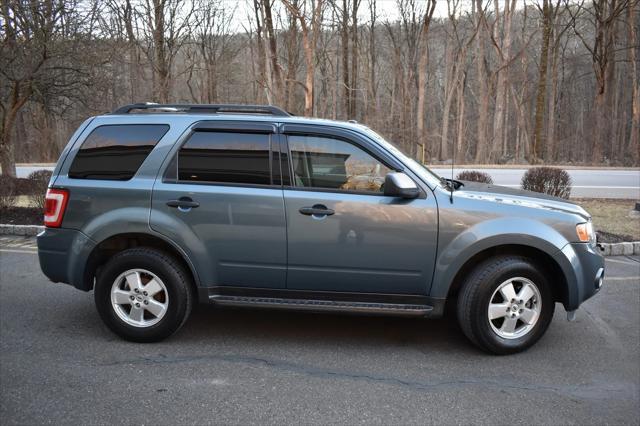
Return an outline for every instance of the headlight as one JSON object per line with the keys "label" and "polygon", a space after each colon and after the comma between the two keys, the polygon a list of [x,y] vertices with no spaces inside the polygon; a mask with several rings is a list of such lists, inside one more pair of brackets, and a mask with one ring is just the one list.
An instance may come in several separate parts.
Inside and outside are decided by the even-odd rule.
{"label": "headlight", "polygon": [[596,241],[596,236],[591,221],[587,222],[578,224],[576,226],[576,230],[579,241],[584,242],[588,242],[595,245]]}

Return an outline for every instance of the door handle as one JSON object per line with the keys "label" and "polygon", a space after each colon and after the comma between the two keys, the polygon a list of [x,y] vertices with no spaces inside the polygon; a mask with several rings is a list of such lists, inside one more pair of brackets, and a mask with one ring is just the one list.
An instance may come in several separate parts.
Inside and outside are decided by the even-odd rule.
{"label": "door handle", "polygon": [[335,211],[326,207],[325,205],[317,204],[311,207],[303,207],[299,209],[299,212],[304,215],[321,216],[329,216],[335,214]]}
{"label": "door handle", "polygon": [[195,208],[199,207],[200,204],[198,202],[194,201],[189,197],[182,197],[177,200],[170,200],[166,202],[166,205],[170,207],[184,209],[188,209]]}

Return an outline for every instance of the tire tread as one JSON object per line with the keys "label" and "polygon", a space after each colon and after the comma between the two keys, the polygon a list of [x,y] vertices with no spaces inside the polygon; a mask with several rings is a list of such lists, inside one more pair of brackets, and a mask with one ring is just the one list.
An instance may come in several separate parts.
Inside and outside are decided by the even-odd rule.
{"label": "tire tread", "polygon": [[[101,317],[110,329],[125,339],[138,342],[155,342],[171,336],[181,329],[189,317],[195,302],[195,296],[191,278],[182,265],[170,254],[155,248],[142,246],[123,250],[111,257],[101,272],[101,276],[96,280],[96,304]],[[108,301],[99,300],[98,286],[110,284],[100,282],[100,277],[124,259],[128,259],[135,256],[143,257],[163,265],[175,275],[176,292],[185,293],[178,301],[178,312],[182,311],[180,320],[159,329],[154,329],[153,332],[145,335],[141,330],[135,330],[131,332],[125,332],[132,327],[122,324],[112,324],[112,320],[107,310],[111,310]]]}
{"label": "tire tread", "polygon": [[[478,321],[474,310],[476,310],[483,291],[487,291],[482,285],[508,267],[520,266],[538,269],[534,262],[529,258],[519,255],[499,255],[487,259],[474,268],[467,277],[458,298],[457,310],[458,322],[464,334],[472,343],[485,351],[495,354],[503,355],[522,351],[534,344],[544,333],[552,318],[541,317],[540,329],[532,331],[535,335],[519,347],[506,347],[498,344],[485,336],[481,329],[482,322]],[[546,299],[543,304],[543,311],[541,315],[545,314],[544,309],[549,309],[551,317],[553,316],[553,300]],[[543,287],[546,283],[536,283]],[[551,308],[547,307],[546,304],[551,304]]]}

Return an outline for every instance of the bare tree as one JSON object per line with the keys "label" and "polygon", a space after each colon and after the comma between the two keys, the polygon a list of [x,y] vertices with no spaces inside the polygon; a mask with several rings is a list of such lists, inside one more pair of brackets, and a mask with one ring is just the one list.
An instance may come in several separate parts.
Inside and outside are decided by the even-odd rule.
{"label": "bare tree", "polygon": [[475,161],[480,163],[486,161],[487,157],[488,145],[487,141],[488,133],[489,101],[489,79],[486,62],[485,51],[487,28],[486,14],[482,0],[474,0],[474,15],[477,29],[476,44],[476,76],[478,87],[478,99],[477,141],[476,146]]}
{"label": "bare tree", "polygon": [[[596,86],[593,110],[595,117],[595,127],[591,152],[593,162],[600,162],[604,160],[604,154],[603,149],[611,129],[610,122],[607,118],[609,114],[609,107],[612,94],[612,81],[614,77],[615,45],[617,34],[615,30],[617,21],[624,13],[629,4],[629,0],[593,0],[590,8],[586,8],[583,1],[573,6],[569,4],[567,9],[573,18],[573,29],[591,56],[592,66],[596,81]],[[585,36],[586,26],[580,25],[579,21],[592,27],[593,39]],[[583,19],[577,19],[581,15]]]}
{"label": "bare tree", "polygon": [[[12,135],[18,114],[29,100],[46,101],[62,110],[70,103],[82,98],[79,90],[90,83],[91,72],[87,69],[87,63],[93,56],[83,52],[77,47],[84,34],[91,33],[96,14],[95,8],[81,10],[76,1],[62,0],[47,0],[35,2],[26,2],[18,0],[6,0],[1,3],[0,10],[3,24],[2,29],[0,51],[0,139],[0,164],[3,174],[15,177],[15,147]],[[60,40],[70,40],[65,44]]]}
{"label": "bare tree", "polygon": [[154,100],[163,103],[167,103],[171,95],[171,86],[174,73],[173,67],[176,56],[185,43],[190,39],[193,14],[196,2],[183,2],[179,0],[145,0],[136,11],[139,17],[141,30],[144,37],[142,48],[151,63],[153,74],[153,92]]}
{"label": "bare tree", "polygon": [[219,101],[219,87],[220,75],[233,60],[238,53],[239,48],[232,43],[231,25],[237,7],[227,11],[224,3],[213,3],[207,0],[199,0],[197,7],[194,12],[194,18],[200,24],[194,27],[193,34],[194,42],[198,55],[202,60],[202,70],[205,75],[204,82],[201,87],[199,96],[193,95],[194,98],[206,103],[214,103]]}
{"label": "bare tree", "polygon": [[542,39],[540,53],[540,60],[538,68],[538,82],[536,99],[535,124],[532,152],[532,158],[536,159],[539,158],[538,146],[543,144],[543,137],[544,133],[543,128],[547,94],[547,82],[549,47],[556,15],[559,6],[560,0],[554,5],[553,0],[543,0],[542,5],[537,4],[538,10],[540,11],[542,24]]}
{"label": "bare tree", "polygon": [[631,68],[632,100],[632,115],[630,133],[628,147],[628,151],[631,155],[631,164],[638,164],[640,159],[640,76],[639,63],[640,59],[638,53],[640,49],[640,43],[637,33],[640,20],[640,2],[636,1],[628,9],[627,21],[628,31],[628,55]]}
{"label": "bare tree", "polygon": [[[321,20],[324,8],[324,0],[310,0],[302,5],[289,0],[281,0],[291,15],[299,21],[302,34],[302,41],[305,59],[306,69],[306,74],[305,81],[303,85],[305,92],[305,115],[312,116],[314,109],[314,93],[315,71],[315,51],[319,35],[321,31]],[[311,10],[305,14],[305,4]]]}
{"label": "bare tree", "polygon": [[418,160],[443,161],[512,162],[561,161],[637,165],[639,160],[640,93],[638,71],[638,0],[492,0],[448,0],[449,16],[437,16],[434,0],[396,0],[397,17],[383,19],[380,0],[248,0],[248,16],[238,19],[235,4],[226,0],[6,0],[0,3],[2,47],[0,58],[1,152],[3,171],[11,174],[15,161],[54,161],[69,134],[88,114],[107,111],[130,101],[275,103],[295,113],[336,118],[355,118],[376,129]]}
{"label": "bare tree", "polygon": [[377,4],[375,0],[368,0],[369,17],[368,34],[368,54],[368,100],[365,104],[365,114],[367,119],[371,120],[379,114],[378,84],[376,76],[377,58],[378,56],[376,52],[377,48],[376,43],[376,29],[378,16],[377,9]]}
{"label": "bare tree", "polygon": [[[426,93],[427,77],[428,49],[427,44],[429,31],[436,4],[436,0],[427,0],[426,8],[421,20],[421,26],[419,42],[417,48],[419,52],[419,61],[417,73],[418,75],[418,95],[416,113],[416,117],[418,142],[423,148],[428,146],[428,139],[425,130],[425,113],[424,113]],[[420,159],[424,162],[424,157]]]}
{"label": "bare tree", "polygon": [[[452,28],[450,36],[451,40],[447,44],[447,58],[450,58],[446,71],[446,75],[443,111],[442,116],[442,127],[439,154],[440,160],[445,160],[448,156],[449,129],[450,119],[450,112],[453,105],[454,94],[458,96],[458,114],[464,116],[464,99],[460,98],[464,96],[464,86],[466,83],[466,61],[468,49],[475,37],[476,32],[474,30],[467,40],[462,39],[459,30],[458,19],[457,15],[459,12],[460,0],[447,0],[449,22]],[[461,122],[459,117],[458,132],[462,133],[464,129],[464,123]],[[463,142],[458,135],[458,142]],[[452,152],[452,156],[460,153]]]}
{"label": "bare tree", "polygon": [[344,116],[348,119],[351,109],[351,85],[349,62],[349,0],[342,0],[342,8],[335,8],[339,10],[341,21],[341,26],[340,30],[341,38],[342,66],[343,101],[344,103]]}
{"label": "bare tree", "polygon": [[495,21],[492,41],[499,59],[498,63],[495,99],[495,106],[493,126],[493,135],[489,155],[489,161],[494,162],[502,156],[506,154],[504,126],[508,101],[508,87],[510,83],[508,78],[509,66],[513,59],[511,55],[512,33],[511,27],[516,4],[516,0],[504,0],[504,7],[502,13],[502,33],[498,24],[500,15],[499,0],[494,0],[494,5]]}

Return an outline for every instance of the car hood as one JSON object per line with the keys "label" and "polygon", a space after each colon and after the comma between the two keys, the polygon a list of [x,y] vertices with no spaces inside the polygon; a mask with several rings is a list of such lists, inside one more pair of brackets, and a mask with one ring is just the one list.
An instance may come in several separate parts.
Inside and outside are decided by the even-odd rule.
{"label": "car hood", "polygon": [[580,206],[568,200],[542,193],[489,184],[466,181],[462,181],[463,186],[454,192],[454,197],[459,196],[507,204],[518,205],[526,207],[560,211],[581,216],[586,219],[590,219],[590,215]]}

